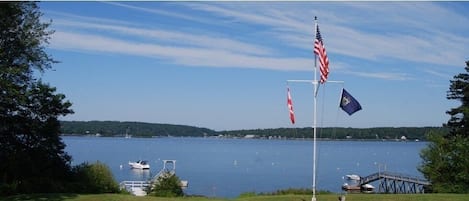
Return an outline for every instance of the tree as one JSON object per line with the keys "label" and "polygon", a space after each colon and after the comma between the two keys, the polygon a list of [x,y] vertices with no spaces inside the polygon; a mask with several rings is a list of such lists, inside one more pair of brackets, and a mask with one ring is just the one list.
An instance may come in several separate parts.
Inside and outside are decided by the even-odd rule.
{"label": "tree", "polygon": [[455,76],[453,80],[451,80],[450,90],[448,91],[447,98],[451,100],[458,100],[462,103],[459,107],[453,108],[447,112],[451,117],[446,126],[452,129],[447,137],[453,137],[458,135],[462,135],[464,137],[469,137],[469,76],[469,61],[466,61],[466,65],[465,69],[467,73],[461,73]]}
{"label": "tree", "polygon": [[73,113],[70,102],[65,101],[65,95],[56,93],[56,88],[50,86],[34,76],[38,74],[42,74],[56,62],[45,51],[45,47],[53,32],[47,29],[50,23],[44,23],[40,21],[41,13],[35,2],[2,2],[0,6],[0,145],[1,149],[0,156],[0,194],[47,192],[55,192],[64,190],[63,182],[71,171],[70,164],[71,157],[64,151],[65,145],[59,136],[60,124],[57,117]]}
{"label": "tree", "polygon": [[460,101],[461,105],[448,111],[450,118],[444,126],[449,128],[449,133],[436,133],[434,132],[429,135],[429,143],[428,147],[422,150],[421,155],[423,162],[418,170],[423,173],[426,178],[432,183],[433,192],[469,193],[469,157],[469,126],[469,61],[467,61],[465,69],[467,73],[462,73],[455,76],[450,82],[450,87],[447,95],[447,99]]}
{"label": "tree", "polygon": [[161,197],[179,197],[184,195],[181,185],[181,181],[180,180],[176,175],[169,172],[164,172],[162,176],[159,177],[153,186],[150,190],[150,195]]}

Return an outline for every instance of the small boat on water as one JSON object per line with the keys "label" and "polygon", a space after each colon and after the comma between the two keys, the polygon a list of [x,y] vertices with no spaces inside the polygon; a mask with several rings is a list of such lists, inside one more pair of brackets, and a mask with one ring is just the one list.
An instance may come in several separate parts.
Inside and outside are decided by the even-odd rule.
{"label": "small boat on water", "polygon": [[361,186],[361,192],[366,193],[373,193],[375,187],[370,184],[365,184]]}
{"label": "small boat on water", "polygon": [[355,185],[351,185],[347,183],[344,183],[342,186],[342,190],[350,192],[360,192],[361,190],[360,186]]}
{"label": "small boat on water", "polygon": [[143,160],[139,160],[135,162],[131,162],[129,161],[128,165],[133,169],[150,169],[150,165],[149,165],[148,161]]}
{"label": "small boat on water", "polygon": [[356,193],[360,192],[365,193],[373,193],[375,187],[370,184],[364,184],[360,186],[361,185],[351,185],[347,183],[344,183],[342,186],[342,190],[352,193]]}
{"label": "small boat on water", "polygon": [[348,180],[352,180],[359,181],[361,179],[359,175],[352,174],[350,175],[345,175]]}

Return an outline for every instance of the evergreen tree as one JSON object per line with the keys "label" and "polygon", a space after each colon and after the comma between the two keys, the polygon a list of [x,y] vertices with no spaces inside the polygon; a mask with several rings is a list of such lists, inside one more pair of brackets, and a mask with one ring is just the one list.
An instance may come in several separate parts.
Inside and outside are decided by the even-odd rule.
{"label": "evergreen tree", "polygon": [[71,103],[65,100],[65,95],[56,93],[56,89],[36,78],[35,74],[44,73],[55,61],[45,51],[45,47],[53,32],[47,29],[50,23],[44,23],[40,21],[41,13],[35,2],[1,2],[0,7],[0,148],[0,194],[47,192],[55,192],[64,190],[63,182],[70,171],[70,156],[64,152],[65,145],[59,136],[60,128],[59,116],[73,113],[70,109]]}
{"label": "evergreen tree", "polygon": [[469,193],[469,156],[469,125],[469,61],[467,61],[465,69],[467,73],[462,73],[455,76],[450,82],[450,87],[447,96],[448,99],[461,101],[461,105],[455,108],[450,109],[447,113],[451,116],[447,123],[443,125],[451,130],[445,134],[433,132],[429,137],[430,142],[428,147],[421,151],[421,155],[423,162],[419,169],[432,184],[433,192]]}
{"label": "evergreen tree", "polygon": [[447,98],[451,100],[457,100],[461,102],[461,104],[459,107],[453,108],[447,112],[451,117],[446,126],[452,129],[447,137],[453,137],[458,135],[462,135],[464,137],[469,137],[469,76],[469,61],[467,61],[465,69],[467,73],[461,73],[455,76],[453,80],[451,80],[450,90],[448,91]]}

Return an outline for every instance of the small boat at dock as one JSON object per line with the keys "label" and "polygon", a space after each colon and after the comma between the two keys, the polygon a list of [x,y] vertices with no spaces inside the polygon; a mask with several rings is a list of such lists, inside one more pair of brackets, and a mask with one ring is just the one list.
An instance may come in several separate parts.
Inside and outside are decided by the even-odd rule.
{"label": "small boat at dock", "polygon": [[139,160],[135,162],[131,162],[129,161],[128,165],[133,169],[150,169],[150,165],[149,165],[148,161],[143,160]]}
{"label": "small boat at dock", "polygon": [[366,193],[373,193],[374,189],[374,188],[375,187],[370,184],[365,184],[361,186],[361,192]]}
{"label": "small boat at dock", "polygon": [[359,175],[351,174],[349,175],[345,175],[348,180],[360,181],[359,180],[361,179]]}

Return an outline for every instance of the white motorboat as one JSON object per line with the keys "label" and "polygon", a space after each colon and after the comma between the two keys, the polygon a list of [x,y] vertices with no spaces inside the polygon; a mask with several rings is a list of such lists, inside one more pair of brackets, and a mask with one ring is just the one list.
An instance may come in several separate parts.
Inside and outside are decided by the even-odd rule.
{"label": "white motorboat", "polygon": [[348,180],[352,180],[359,181],[361,179],[359,175],[352,174],[350,175],[345,175]]}
{"label": "white motorboat", "polygon": [[364,193],[371,193],[373,192],[375,187],[370,184],[365,184],[361,186],[361,191]]}
{"label": "white motorboat", "polygon": [[143,160],[139,160],[135,162],[130,162],[128,163],[131,168],[134,169],[150,169],[150,165],[149,165],[148,161]]}

